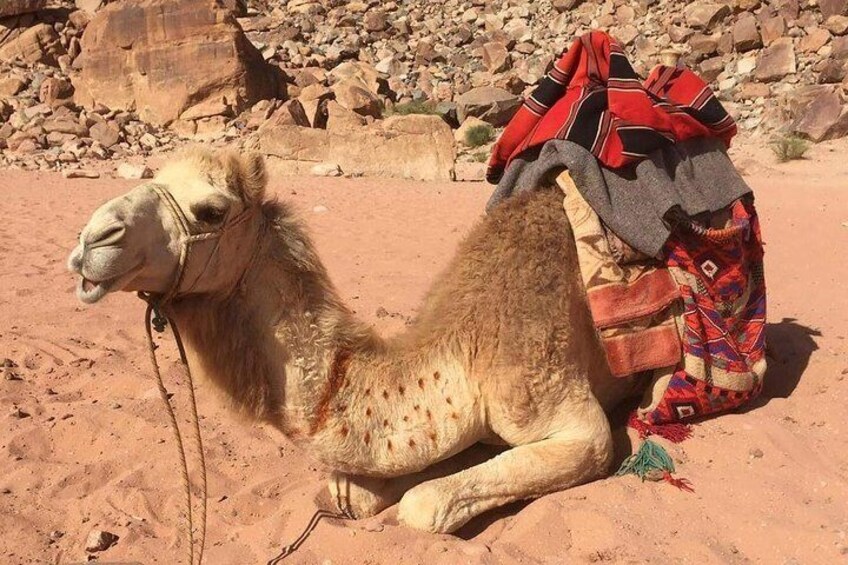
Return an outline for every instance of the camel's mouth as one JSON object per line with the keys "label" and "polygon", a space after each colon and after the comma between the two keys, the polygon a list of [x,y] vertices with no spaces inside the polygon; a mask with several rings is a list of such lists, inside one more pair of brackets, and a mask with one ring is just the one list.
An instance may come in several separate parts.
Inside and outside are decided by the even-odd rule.
{"label": "camel's mouth", "polygon": [[124,288],[135,276],[140,270],[140,266],[133,268],[121,275],[104,280],[97,281],[87,278],[83,275],[80,275],[76,289],[77,296],[80,301],[87,304],[92,304],[98,302],[110,292],[118,291]]}

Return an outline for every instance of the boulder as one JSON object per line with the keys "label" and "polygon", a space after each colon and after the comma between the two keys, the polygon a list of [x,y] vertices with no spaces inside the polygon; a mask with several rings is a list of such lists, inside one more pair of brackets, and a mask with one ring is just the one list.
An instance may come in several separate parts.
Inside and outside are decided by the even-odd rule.
{"label": "boulder", "polygon": [[714,82],[724,69],[725,64],[723,57],[712,57],[701,62],[699,66],[699,75],[705,82]]}
{"label": "boulder", "polygon": [[[109,548],[117,542],[120,537],[110,532],[98,530],[92,530],[87,537],[85,544],[85,551],[91,553],[104,551]],[[98,178],[99,174],[95,176],[84,175],[74,176],[64,175],[68,178]],[[83,171],[75,171],[80,173]]]}
{"label": "boulder", "polygon": [[679,43],[685,42],[693,33],[693,30],[687,27],[680,26],[676,25],[671,25],[668,29],[669,38],[674,42]]}
{"label": "boulder", "polygon": [[135,165],[128,163],[121,163],[116,170],[116,175],[120,178],[134,180],[148,179],[154,177],[152,172],[146,165]]}
{"label": "boulder", "polygon": [[786,38],[775,41],[770,47],[763,50],[757,63],[755,73],[755,77],[759,80],[765,82],[772,82],[780,79],[789,74],[795,73],[797,69],[795,54],[791,38]]}
{"label": "boulder", "polygon": [[13,97],[27,88],[27,83],[22,79],[15,77],[8,77],[0,79],[0,100]]}
{"label": "boulder", "polygon": [[338,104],[347,109],[364,116],[372,116],[376,118],[381,118],[383,104],[378,96],[367,88],[365,84],[356,78],[350,78],[337,83],[330,88],[333,93]]}
{"label": "boulder", "polygon": [[392,116],[368,126],[346,130],[305,128],[293,126],[266,127],[258,133],[258,149],[268,156],[271,169],[284,174],[307,174],[316,165],[322,163],[335,163],[348,174],[427,180],[453,180],[454,174],[455,148],[450,128],[438,116],[422,115]]}
{"label": "boulder", "polygon": [[327,102],[333,95],[332,91],[321,84],[314,84],[304,88],[298,100],[301,105],[308,120],[308,124],[315,128],[322,128],[326,126],[327,118],[326,110]]}
{"label": "boulder", "polygon": [[7,41],[0,46],[0,61],[9,61],[17,58],[28,64],[41,63],[54,66],[58,65],[58,57],[66,53],[60,41],[60,37],[51,25],[44,23],[39,23],[28,28],[18,35]]}
{"label": "boulder", "polygon": [[753,16],[739,18],[732,28],[732,34],[734,47],[737,52],[743,52],[762,47],[762,41],[757,27],[756,20]]}
{"label": "boulder", "polygon": [[0,18],[15,16],[38,11],[46,8],[49,0],[3,0],[0,4]]}
{"label": "boulder", "polygon": [[831,44],[832,49],[831,56],[837,59],[845,60],[848,59],[848,36],[844,37],[839,37],[834,39]]}
{"label": "boulder", "polygon": [[832,91],[819,94],[810,104],[806,106],[791,126],[791,130],[798,135],[808,138],[815,142],[841,137],[848,133],[848,109],[842,103],[838,94]]}
{"label": "boulder", "polygon": [[546,75],[548,67],[552,64],[552,59],[550,55],[543,55],[539,56],[524,57],[519,60],[515,67],[516,76],[526,85],[535,85]]}
{"label": "boulder", "polygon": [[75,118],[70,116],[62,116],[60,117],[52,117],[45,120],[42,127],[46,133],[58,133],[72,135],[78,137],[86,137],[90,131]]}
{"label": "boulder", "polygon": [[94,124],[89,130],[89,136],[104,147],[109,148],[117,144],[120,140],[120,129],[113,123],[102,121]]}
{"label": "boulder", "polygon": [[564,12],[569,11],[575,8],[582,3],[582,0],[553,0],[552,4],[555,9],[559,12]]}
{"label": "boulder", "polygon": [[69,99],[73,94],[73,87],[67,79],[51,77],[45,79],[41,84],[39,90],[39,100],[43,103],[53,106],[62,101]]}
{"label": "boulder", "polygon": [[846,61],[834,58],[824,61],[824,65],[819,74],[818,81],[821,84],[830,84],[839,83],[846,79],[848,72],[846,72],[846,68],[848,65]]}
{"label": "boulder", "polygon": [[825,27],[833,34],[839,36],[845,35],[848,31],[848,16],[835,15],[828,18],[825,22]]}
{"label": "boulder", "polygon": [[141,0],[137,2],[115,2],[100,10],[87,27],[82,43],[84,64],[77,86],[77,99],[90,108],[99,103],[112,109],[135,110],[143,121],[166,126],[177,119],[190,120],[222,115],[233,116],[250,107],[259,99],[274,97],[277,92],[276,75],[241,30],[231,10],[214,0]]}
{"label": "boulder", "polygon": [[834,15],[848,15],[848,0],[818,0],[820,10],[824,18],[828,18]]}
{"label": "boulder", "polygon": [[509,52],[504,44],[500,42],[488,42],[481,47],[480,54],[484,65],[490,73],[497,73],[502,72],[510,68],[510,59]]}
{"label": "boulder", "polygon": [[363,26],[365,30],[372,33],[381,32],[388,28],[388,22],[386,14],[384,12],[377,10],[372,10],[365,13],[363,20]]}
{"label": "boulder", "polygon": [[349,61],[339,65],[330,71],[329,75],[333,81],[338,82],[348,79],[355,79],[360,81],[372,93],[379,94],[385,92],[385,80],[380,76],[380,72],[373,66],[367,63],[355,61]]}
{"label": "boulder", "polygon": [[785,35],[786,31],[786,24],[785,19],[779,15],[762,20],[760,26],[762,41],[765,46],[768,46]]}
{"label": "boulder", "polygon": [[691,50],[691,54],[696,60],[716,54],[718,47],[718,38],[711,35],[707,35],[698,33],[693,35],[689,38],[689,43]]}
{"label": "boulder", "polygon": [[826,29],[816,27],[808,31],[808,33],[799,42],[798,47],[801,52],[816,52],[828,42],[831,37],[830,32]]}
{"label": "boulder", "polygon": [[688,25],[697,29],[710,29],[731,13],[730,7],[725,4],[702,2],[694,2],[686,7],[683,11],[685,19]]}
{"label": "boulder", "polygon": [[326,128],[329,130],[344,130],[355,129],[364,126],[366,122],[365,118],[361,115],[340,105],[338,102],[332,100],[327,102],[327,121]]}
{"label": "boulder", "polygon": [[305,127],[310,127],[310,121],[300,101],[296,100],[289,100],[284,103],[271,114],[268,119],[261,124],[260,129],[262,128],[287,125],[291,125]]}
{"label": "boulder", "polygon": [[463,123],[468,116],[475,116],[487,122],[496,127],[505,126],[521,105],[522,98],[506,90],[496,87],[484,86],[472,89],[456,98],[458,120]]}

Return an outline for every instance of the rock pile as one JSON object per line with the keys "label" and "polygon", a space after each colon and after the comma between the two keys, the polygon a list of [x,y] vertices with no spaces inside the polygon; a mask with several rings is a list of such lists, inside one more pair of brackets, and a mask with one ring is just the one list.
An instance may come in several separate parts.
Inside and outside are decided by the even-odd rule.
{"label": "rock pile", "polygon": [[[791,132],[816,141],[848,135],[848,0],[697,0],[684,5],[670,0],[536,0],[355,1],[329,0],[121,0],[11,0],[0,6],[0,164],[45,167],[168,149],[191,137],[228,143],[236,140],[275,155],[288,171],[324,171],[440,179],[452,175],[449,127],[457,128],[470,119],[502,127],[559,54],[578,35],[593,28],[606,30],[623,44],[638,72],[644,75],[670,51],[710,82],[744,131],[757,136]],[[482,161],[489,146],[462,149],[467,160]],[[377,168],[362,148],[375,147],[386,164]],[[426,168],[438,168],[428,177]]]}

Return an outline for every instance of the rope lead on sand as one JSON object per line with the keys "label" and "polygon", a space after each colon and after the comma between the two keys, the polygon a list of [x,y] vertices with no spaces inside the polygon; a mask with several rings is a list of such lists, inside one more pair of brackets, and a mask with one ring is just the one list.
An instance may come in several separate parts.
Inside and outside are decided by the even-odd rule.
{"label": "rope lead on sand", "polygon": [[[180,461],[182,481],[185,493],[187,527],[188,555],[189,565],[202,565],[206,532],[207,486],[206,466],[192,376],[187,360],[184,347],[177,326],[161,313],[157,305],[150,295],[139,293],[139,297],[148,303],[145,318],[145,326],[151,363],[161,397],[166,409],[177,446]],[[201,500],[199,512],[199,548],[195,554],[195,536],[193,518],[193,499],[184,443],[174,410],[163,381],[155,352],[157,348],[153,338],[153,328],[159,333],[163,332],[170,323],[182,364],[188,380],[191,424],[193,426],[199,466],[201,473]]]}

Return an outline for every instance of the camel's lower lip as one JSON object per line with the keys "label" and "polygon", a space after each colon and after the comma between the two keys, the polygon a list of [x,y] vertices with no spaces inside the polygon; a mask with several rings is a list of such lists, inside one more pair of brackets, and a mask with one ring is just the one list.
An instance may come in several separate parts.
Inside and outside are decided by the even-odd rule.
{"label": "camel's lower lip", "polygon": [[119,290],[127,285],[140,269],[140,267],[134,267],[123,274],[101,281],[95,281],[87,278],[81,274],[77,285],[76,292],[77,296],[80,301],[87,304],[92,304],[102,299],[105,295],[114,290]]}
{"label": "camel's lower lip", "polygon": [[77,296],[82,302],[90,304],[98,301],[108,293],[115,279],[111,279],[104,281],[92,281],[80,275],[77,287]]}

